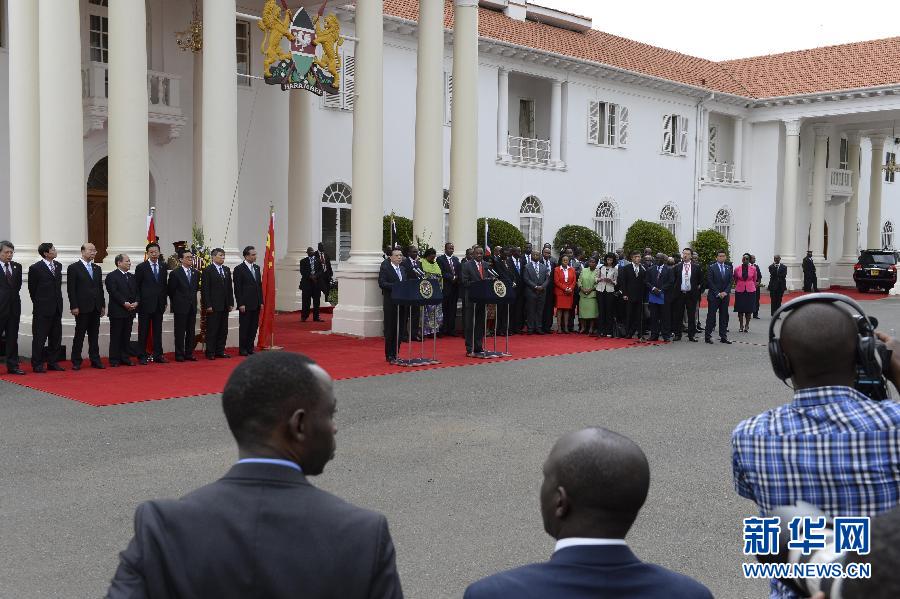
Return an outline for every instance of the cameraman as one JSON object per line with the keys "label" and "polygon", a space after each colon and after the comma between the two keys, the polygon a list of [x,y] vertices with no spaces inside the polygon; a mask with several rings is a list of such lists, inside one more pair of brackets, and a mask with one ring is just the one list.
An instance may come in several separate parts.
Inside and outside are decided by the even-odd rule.
{"label": "cameraman", "polygon": [[[775,506],[792,504],[799,500],[809,502],[832,516],[873,516],[893,508],[900,500],[900,473],[895,462],[900,440],[900,404],[890,400],[875,402],[855,389],[858,335],[856,322],[847,311],[831,303],[817,302],[799,306],[787,314],[781,327],[780,340],[784,356],[792,371],[791,379],[795,393],[791,402],[739,423],[732,435],[734,485],[740,495],[754,501],[764,517]],[[893,384],[898,387],[900,353],[894,353],[886,373]],[[795,593],[773,580],[771,598],[777,599],[795,598]],[[895,349],[898,342],[879,334],[889,349]]]}

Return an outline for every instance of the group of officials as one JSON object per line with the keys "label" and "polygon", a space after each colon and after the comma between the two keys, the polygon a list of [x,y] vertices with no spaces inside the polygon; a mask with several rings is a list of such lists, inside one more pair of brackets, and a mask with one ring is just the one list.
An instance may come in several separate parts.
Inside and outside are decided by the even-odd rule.
{"label": "group of officials", "polygon": [[[263,301],[261,274],[255,248],[250,245],[243,250],[243,262],[232,271],[224,265],[225,253],[221,248],[212,249],[212,262],[200,272],[194,266],[194,256],[189,248],[179,248],[178,266],[170,270],[156,242],[146,245],[146,258],[131,272],[132,261],[126,253],[115,256],[115,270],[107,275],[104,287],[102,268],[93,262],[96,252],[94,244],[81,245],[81,257],[66,268],[66,288],[71,313],[76,321],[71,350],[72,370],[81,370],[85,335],[88,341],[88,358],[92,368],[105,369],[100,357],[99,332],[101,318],[108,315],[110,322],[109,363],[111,367],[132,366],[130,343],[134,319],[138,317],[138,364],[167,363],[163,354],[162,331],[163,314],[168,307],[174,315],[175,361],[197,361],[194,355],[199,296],[206,313],[206,359],[231,358],[225,351],[228,328],[228,315],[237,305],[239,312],[239,351],[241,356],[252,355]],[[31,363],[33,372],[62,371],[61,360],[63,302],[62,289],[62,264],[56,260],[57,252],[52,243],[43,243],[37,248],[41,259],[28,268],[28,290],[33,306]],[[0,328],[6,340],[6,358],[8,373],[20,375],[26,374],[19,366],[17,341],[21,308],[22,266],[12,260],[15,249],[12,242],[0,240],[0,265],[4,276],[0,278]]]}

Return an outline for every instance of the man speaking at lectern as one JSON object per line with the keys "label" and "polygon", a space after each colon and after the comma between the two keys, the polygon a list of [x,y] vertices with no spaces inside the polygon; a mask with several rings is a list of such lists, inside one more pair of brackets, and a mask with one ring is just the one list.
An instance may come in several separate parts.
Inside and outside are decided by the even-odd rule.
{"label": "man speaking at lectern", "polygon": [[483,260],[484,252],[481,247],[476,246],[473,251],[473,259],[464,263],[461,268],[461,279],[466,299],[464,315],[464,331],[467,356],[471,357],[484,351],[482,345],[484,335],[485,313],[485,304],[474,304],[469,297],[471,286],[478,281],[495,278],[489,273],[489,265]]}

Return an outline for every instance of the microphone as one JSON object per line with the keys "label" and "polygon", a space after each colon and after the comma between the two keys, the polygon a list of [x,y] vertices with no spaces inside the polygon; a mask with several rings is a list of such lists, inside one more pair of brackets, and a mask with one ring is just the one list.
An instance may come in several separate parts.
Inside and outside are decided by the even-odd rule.
{"label": "microphone", "polygon": [[495,278],[499,279],[500,277],[498,273],[492,268],[488,268],[489,275],[490,273],[494,279]]}
{"label": "microphone", "polygon": [[427,276],[425,272],[419,268],[413,268],[413,271],[421,278],[426,278],[426,276]]}

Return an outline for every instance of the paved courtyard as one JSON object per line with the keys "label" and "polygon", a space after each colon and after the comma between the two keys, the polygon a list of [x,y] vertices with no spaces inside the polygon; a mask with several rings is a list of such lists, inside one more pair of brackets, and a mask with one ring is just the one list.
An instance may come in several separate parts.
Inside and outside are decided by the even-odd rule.
{"label": "paved courtyard", "polygon": [[[431,371],[338,382],[338,449],[335,459],[314,483],[355,503],[384,512],[390,522],[406,597],[420,599],[460,597],[466,585],[485,574],[548,557],[554,544],[543,532],[537,505],[542,461],[559,434],[595,423],[627,434],[641,444],[651,463],[651,492],[628,541],[639,556],[698,578],[720,598],[766,597],[767,583],[741,579],[741,517],[755,513],[754,505],[736,496],[731,481],[729,434],[738,421],[789,400],[792,392],[772,376],[765,348],[768,314],[748,334],[732,333],[733,346],[682,343]],[[0,523],[0,597],[96,597],[103,594],[130,535],[134,505],[147,498],[178,496],[221,475],[236,458],[217,395],[96,408],[0,382]],[[864,303],[889,331],[900,317],[900,299]]]}

